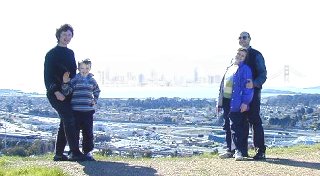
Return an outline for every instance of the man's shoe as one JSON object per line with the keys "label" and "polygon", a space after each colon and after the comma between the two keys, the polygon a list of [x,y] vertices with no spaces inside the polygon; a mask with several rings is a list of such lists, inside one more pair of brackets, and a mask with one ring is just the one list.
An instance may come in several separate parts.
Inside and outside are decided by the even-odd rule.
{"label": "man's shoe", "polygon": [[89,161],[90,160],[87,156],[82,153],[78,154],[75,154],[71,153],[68,157],[69,161]]}
{"label": "man's shoe", "polygon": [[244,160],[244,158],[241,152],[237,150],[236,149],[234,156],[236,161],[240,161]]}
{"label": "man's shoe", "polygon": [[87,161],[96,161],[93,156],[91,152],[89,152],[85,154],[87,158]]}
{"label": "man's shoe", "polygon": [[53,161],[68,161],[68,157],[65,155],[56,155],[53,157]]}
{"label": "man's shoe", "polygon": [[232,152],[228,151],[219,155],[219,158],[224,159],[228,158],[232,158],[234,154]]}
{"label": "man's shoe", "polygon": [[248,153],[243,153],[242,156],[245,157],[249,157]]}
{"label": "man's shoe", "polygon": [[255,160],[265,160],[266,159],[265,152],[258,151],[257,154],[252,158]]}

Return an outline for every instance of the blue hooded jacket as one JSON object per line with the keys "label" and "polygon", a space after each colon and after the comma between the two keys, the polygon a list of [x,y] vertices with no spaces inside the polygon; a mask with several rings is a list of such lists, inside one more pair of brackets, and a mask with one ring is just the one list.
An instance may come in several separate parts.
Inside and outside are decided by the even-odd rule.
{"label": "blue hooded jacket", "polygon": [[241,62],[237,71],[234,73],[233,78],[233,85],[231,98],[230,107],[230,112],[240,112],[240,108],[242,103],[249,105],[253,97],[253,91],[252,87],[251,89],[246,88],[246,84],[249,78],[250,79],[252,80],[252,72],[249,66]]}
{"label": "blue hooded jacket", "polygon": [[[230,104],[230,112],[240,112],[240,108],[242,103],[249,105],[253,97],[253,89],[246,88],[246,84],[249,78],[250,79],[252,80],[252,72],[249,66],[241,62],[237,70],[233,75],[233,83],[231,99]],[[222,86],[224,81],[224,77],[221,83],[219,97],[219,101],[218,103],[221,108],[222,102],[223,90]]]}

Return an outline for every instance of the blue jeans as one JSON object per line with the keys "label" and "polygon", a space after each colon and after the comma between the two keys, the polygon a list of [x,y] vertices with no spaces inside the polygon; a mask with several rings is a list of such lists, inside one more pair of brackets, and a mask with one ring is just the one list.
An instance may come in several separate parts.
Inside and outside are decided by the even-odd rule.
{"label": "blue jeans", "polygon": [[223,110],[223,115],[224,121],[223,130],[225,130],[225,136],[226,134],[225,138],[227,146],[227,151],[231,152],[233,150],[232,147],[231,128],[230,130],[230,120],[228,116],[228,115],[230,111],[230,99],[226,98],[223,98],[222,104]]}
{"label": "blue jeans", "polygon": [[93,143],[94,138],[93,131],[93,115],[95,111],[83,111],[85,112],[79,111],[73,111],[74,113],[77,129],[77,138],[79,141],[80,130],[82,130],[83,141],[82,142],[82,149],[84,154],[88,153],[93,150],[94,146],[94,141]]}
{"label": "blue jeans", "polygon": [[65,147],[68,141],[70,152],[76,155],[81,153],[79,149],[79,140],[77,140],[76,135],[76,130],[75,121],[71,106],[70,101],[64,100],[66,101],[61,101],[57,100],[55,95],[47,93],[47,97],[51,105],[57,112],[60,118],[60,123],[57,136],[56,143],[56,152],[55,150],[56,155],[62,155],[64,152]]}
{"label": "blue jeans", "polygon": [[230,112],[228,116],[230,120],[231,129],[231,133],[232,139],[235,145],[237,151],[238,149],[242,154],[246,155],[247,149],[246,142],[244,142],[245,138],[245,128],[247,121],[245,117],[244,113],[238,112]]}

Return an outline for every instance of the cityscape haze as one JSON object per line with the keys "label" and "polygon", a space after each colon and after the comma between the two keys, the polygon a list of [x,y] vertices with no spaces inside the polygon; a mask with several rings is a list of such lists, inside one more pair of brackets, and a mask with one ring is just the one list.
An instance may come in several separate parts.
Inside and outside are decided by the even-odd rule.
{"label": "cityscape haze", "polygon": [[268,71],[268,79],[263,88],[286,87],[297,87],[302,88],[320,86],[320,81],[317,75],[318,64],[317,53],[317,43],[320,39],[319,31],[320,27],[316,23],[319,12],[316,5],[317,1],[288,0],[278,1],[274,0],[264,1],[245,0],[209,1],[174,0],[152,1],[145,0],[129,1],[80,1],[72,0],[64,1],[60,0],[44,2],[37,0],[24,1],[20,0],[0,2],[0,14],[3,18],[0,32],[4,34],[0,43],[2,60],[6,62],[2,72],[6,74],[0,78],[1,88],[22,90],[28,92],[34,92],[45,93],[43,78],[43,65],[46,52],[56,45],[55,29],[66,22],[73,26],[75,35],[68,47],[74,50],[77,61],[87,58],[91,59],[93,63],[92,72],[99,81],[99,83],[107,93],[111,88],[132,89],[147,87],[161,88],[176,87],[192,87],[196,92],[198,87],[205,87],[215,89],[231,59],[235,56],[238,46],[238,36],[243,31],[248,31],[252,36],[251,45],[263,53]]}

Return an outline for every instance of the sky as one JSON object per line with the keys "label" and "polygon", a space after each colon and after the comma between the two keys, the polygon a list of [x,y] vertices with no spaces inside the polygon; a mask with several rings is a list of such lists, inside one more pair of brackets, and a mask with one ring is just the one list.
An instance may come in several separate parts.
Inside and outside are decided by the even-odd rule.
{"label": "sky", "polygon": [[319,70],[318,42],[320,38],[320,27],[318,23],[320,14],[316,0],[220,0],[118,0],[114,1],[104,0],[56,0],[52,1],[34,0],[12,0],[0,2],[1,27],[0,31],[2,35],[0,45],[1,49],[2,73],[0,80],[0,88],[7,88],[41,92],[45,91],[43,79],[43,66],[45,54],[56,45],[55,30],[63,24],[67,23],[72,25],[74,29],[74,36],[68,47],[74,51],[77,61],[87,58],[91,59],[93,63],[92,73],[102,69],[108,69],[114,72],[139,72],[154,70],[168,74],[191,74],[196,67],[199,71],[213,74],[222,74],[239,47],[238,42],[239,34],[243,31],[248,31],[252,37],[251,46],[263,54],[268,72],[268,79],[264,87],[283,86],[283,78],[284,66],[289,64],[290,74],[290,86],[305,87],[320,86]]}

